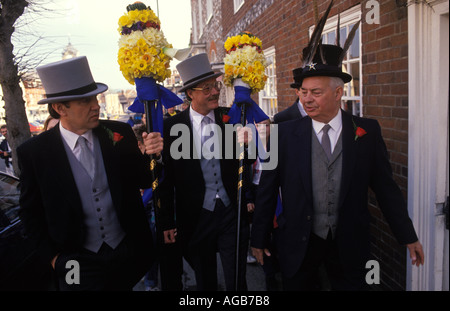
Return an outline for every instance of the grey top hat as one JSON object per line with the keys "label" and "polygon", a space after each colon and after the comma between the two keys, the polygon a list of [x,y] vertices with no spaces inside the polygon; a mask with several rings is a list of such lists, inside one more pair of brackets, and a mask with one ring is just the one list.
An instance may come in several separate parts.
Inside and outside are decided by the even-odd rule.
{"label": "grey top hat", "polygon": [[193,56],[179,63],[176,67],[178,71],[183,82],[183,86],[179,91],[184,91],[195,86],[196,85],[205,80],[222,75],[222,73],[214,73],[209,62],[207,54],[204,53]]}
{"label": "grey top hat", "polygon": [[46,93],[46,98],[39,101],[38,104],[47,104],[75,100],[96,95],[105,91],[108,89],[108,85],[101,83],[96,83],[93,78],[86,56],[81,56],[79,57],[73,58],[60,61],[41,66],[36,69]]}

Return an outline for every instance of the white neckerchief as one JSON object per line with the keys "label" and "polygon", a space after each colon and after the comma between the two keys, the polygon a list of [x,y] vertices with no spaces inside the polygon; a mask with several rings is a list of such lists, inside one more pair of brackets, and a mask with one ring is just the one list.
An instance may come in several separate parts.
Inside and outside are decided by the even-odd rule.
{"label": "white neckerchief", "polygon": [[[340,134],[342,130],[342,122],[341,111],[339,108],[338,114],[327,124],[329,124],[331,128],[329,129],[328,134],[330,139],[331,149],[332,154],[339,138]],[[318,121],[312,120],[312,125],[319,142],[321,142],[323,132],[322,130],[325,125],[326,124]]]}

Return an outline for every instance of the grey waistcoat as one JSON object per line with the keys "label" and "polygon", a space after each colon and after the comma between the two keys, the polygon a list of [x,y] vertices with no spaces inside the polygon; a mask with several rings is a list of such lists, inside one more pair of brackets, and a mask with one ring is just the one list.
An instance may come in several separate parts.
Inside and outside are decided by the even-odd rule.
{"label": "grey waistcoat", "polygon": [[313,130],[312,137],[312,179],[313,201],[314,214],[313,219],[313,233],[324,239],[326,239],[329,230],[331,229],[332,236],[334,239],[338,220],[338,207],[342,170],[342,140],[340,135],[334,150],[330,162],[328,159],[316,135]]}
{"label": "grey waistcoat", "polygon": [[220,166],[220,160],[214,158],[208,160],[201,157],[200,162],[202,171],[205,182],[205,194],[203,204],[203,208],[212,211],[214,210],[216,200],[217,196],[221,199],[225,206],[229,206],[231,202],[227,194],[222,181]]}
{"label": "grey waistcoat", "polygon": [[85,169],[77,159],[66,143],[64,143],[74,177],[80,197],[84,216],[83,225],[85,236],[83,247],[93,252],[98,252],[103,242],[107,243],[111,248],[115,249],[125,236],[118,219],[112,200],[103,161],[100,145],[96,136],[94,136],[95,177],[92,181]]}

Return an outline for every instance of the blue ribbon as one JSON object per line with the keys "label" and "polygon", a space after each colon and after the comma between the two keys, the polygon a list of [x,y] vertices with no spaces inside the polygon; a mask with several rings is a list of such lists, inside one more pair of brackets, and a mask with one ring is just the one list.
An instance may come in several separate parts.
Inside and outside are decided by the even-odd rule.
{"label": "blue ribbon", "polygon": [[181,104],[183,101],[175,94],[161,85],[157,84],[153,78],[149,77],[144,77],[142,78],[136,78],[135,80],[137,96],[132,105],[127,109],[136,113],[145,113],[144,101],[148,101],[157,100],[156,105],[150,105],[150,114],[152,119],[153,129],[154,132],[159,132],[163,135],[163,112],[162,105],[167,109]]}
{"label": "blue ribbon", "polygon": [[251,89],[245,87],[239,86],[234,86],[235,94],[235,99],[233,104],[228,114],[230,117],[229,123],[234,125],[241,122],[241,107],[237,104],[246,103],[246,119],[248,123],[258,123],[270,118],[265,113],[256,103],[251,97]]}

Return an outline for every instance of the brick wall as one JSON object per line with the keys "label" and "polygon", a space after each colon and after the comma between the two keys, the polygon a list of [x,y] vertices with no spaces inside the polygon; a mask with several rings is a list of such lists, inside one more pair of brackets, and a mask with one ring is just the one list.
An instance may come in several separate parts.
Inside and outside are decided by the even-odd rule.
{"label": "brick wall", "polygon": [[[382,132],[389,152],[394,178],[402,190],[406,199],[407,184],[408,144],[408,31],[407,8],[397,6],[395,1],[380,0],[380,25],[362,23],[362,47],[364,108],[363,113],[365,117],[377,119],[382,127]],[[404,247],[398,245],[380,211],[376,206],[374,197],[372,195],[370,207],[373,217],[372,234],[374,238],[373,245],[373,254],[380,260],[381,276],[381,281],[385,288],[396,290],[401,290],[405,288],[406,280],[406,251]],[[363,17],[367,13],[363,10]]]}

